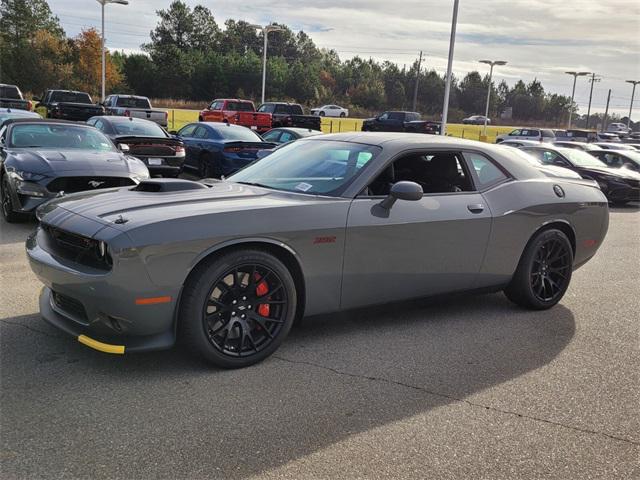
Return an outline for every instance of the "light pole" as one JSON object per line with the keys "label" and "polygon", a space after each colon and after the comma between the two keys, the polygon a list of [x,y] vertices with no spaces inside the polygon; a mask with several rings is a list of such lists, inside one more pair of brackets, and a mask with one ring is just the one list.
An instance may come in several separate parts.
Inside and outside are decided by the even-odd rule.
{"label": "light pole", "polygon": [[260,30],[262,30],[264,39],[263,54],[263,63],[262,82],[262,86],[261,103],[265,102],[266,71],[267,54],[268,40],[268,32],[274,32],[283,30],[282,28],[276,25],[270,24],[272,25],[263,26],[255,24],[250,25],[250,26]]}
{"label": "light pole", "polygon": [[490,99],[492,81],[492,77],[493,67],[496,65],[505,65],[508,63],[505,61],[499,61],[483,60],[478,61],[481,63],[490,65],[490,70],[488,86],[486,108],[485,113],[484,126],[484,130],[483,135],[486,136],[486,132],[487,128]]}
{"label": "light pole", "polygon": [[627,128],[630,128],[631,115],[632,113],[635,90],[636,85],[640,83],[640,80],[626,80],[626,83],[631,83],[633,86],[629,113],[627,123]]}
{"label": "light pole", "polygon": [[571,104],[569,112],[568,127],[566,128],[571,129],[572,113],[574,101],[574,97],[576,85],[576,81],[578,76],[585,76],[590,74],[592,72],[582,72],[568,71],[564,73],[574,76],[573,83],[572,93],[571,100]]}
{"label": "light pole", "polygon": [[588,106],[587,118],[586,125],[586,129],[590,128],[589,127],[590,121],[590,114],[592,101],[593,89],[595,83],[601,81],[601,78],[596,78],[596,74],[592,72],[591,77],[590,81],[591,85],[590,90],[590,94]]}
{"label": "light pole", "polygon": [[455,39],[456,31],[459,0],[454,0],[453,14],[452,19],[448,60],[447,72],[446,76],[442,119],[440,133],[442,136],[446,135],[446,126],[448,111],[452,73],[452,65],[454,53]]}
{"label": "light pole", "polygon": [[101,4],[101,25],[102,29],[101,34],[101,61],[102,65],[101,72],[101,99],[104,103],[105,95],[106,71],[106,67],[105,38],[105,5],[111,3],[124,5],[128,5],[128,0],[97,0],[97,2]]}

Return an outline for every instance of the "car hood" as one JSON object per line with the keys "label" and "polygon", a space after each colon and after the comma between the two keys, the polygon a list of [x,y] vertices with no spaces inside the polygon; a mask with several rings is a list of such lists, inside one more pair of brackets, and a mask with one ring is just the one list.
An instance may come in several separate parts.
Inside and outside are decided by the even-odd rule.
{"label": "car hood", "polygon": [[630,169],[624,168],[612,168],[604,166],[602,167],[579,167],[582,172],[586,172],[590,173],[606,175],[625,178],[625,179],[640,180],[640,173],[634,171]]}
{"label": "car hood", "polygon": [[139,191],[129,187],[76,193],[52,200],[38,210],[38,217],[47,224],[58,225],[69,217],[70,212],[103,224],[125,231],[148,224],[188,217],[195,217],[219,213],[227,213],[334,201],[338,199],[278,191],[229,182],[214,182],[210,188],[169,192],[157,192]]}
{"label": "car hood", "polygon": [[14,149],[9,151],[15,162],[16,169],[23,171],[50,176],[58,174],[67,174],[72,171],[81,171],[91,175],[100,173],[104,175],[130,173],[138,174],[144,166],[139,160],[116,151],[100,152],[75,149],[71,150],[35,149]]}

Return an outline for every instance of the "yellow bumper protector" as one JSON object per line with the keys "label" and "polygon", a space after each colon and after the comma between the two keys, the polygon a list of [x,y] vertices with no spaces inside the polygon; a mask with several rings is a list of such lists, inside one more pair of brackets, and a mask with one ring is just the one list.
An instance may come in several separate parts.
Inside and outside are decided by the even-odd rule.
{"label": "yellow bumper protector", "polygon": [[113,345],[100,342],[89,337],[84,335],[80,335],[76,338],[79,342],[91,348],[105,353],[116,354],[125,354],[125,346],[121,345]]}

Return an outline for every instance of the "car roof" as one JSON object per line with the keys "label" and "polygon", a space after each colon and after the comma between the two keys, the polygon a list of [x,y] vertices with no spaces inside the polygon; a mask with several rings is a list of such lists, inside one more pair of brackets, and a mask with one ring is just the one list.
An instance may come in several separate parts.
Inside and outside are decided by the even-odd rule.
{"label": "car roof", "polygon": [[280,131],[288,131],[296,133],[316,133],[320,134],[323,133],[319,130],[297,127],[277,127],[270,130],[271,131],[275,130]]}
{"label": "car roof", "polygon": [[193,122],[192,124],[208,126],[209,127],[215,129],[223,128],[242,129],[252,130],[246,127],[239,125],[222,122]]}
{"label": "car roof", "polygon": [[46,91],[57,92],[74,93],[78,93],[90,95],[86,92],[75,90],[56,89],[49,89]]}
{"label": "car roof", "polygon": [[29,116],[34,118],[41,117],[38,113],[26,110],[18,109],[4,108],[0,108],[0,113],[6,113],[20,115],[25,116]]}
{"label": "car roof", "polygon": [[108,96],[115,96],[123,98],[138,98],[147,99],[147,97],[139,95],[123,94],[111,94]]}
{"label": "car roof", "polygon": [[93,128],[92,126],[82,123],[67,120],[49,119],[37,118],[17,118],[9,119],[5,121],[4,125],[9,126],[9,125],[26,123],[25,124],[33,123],[32,124],[38,123],[53,124],[65,124],[89,128]]}

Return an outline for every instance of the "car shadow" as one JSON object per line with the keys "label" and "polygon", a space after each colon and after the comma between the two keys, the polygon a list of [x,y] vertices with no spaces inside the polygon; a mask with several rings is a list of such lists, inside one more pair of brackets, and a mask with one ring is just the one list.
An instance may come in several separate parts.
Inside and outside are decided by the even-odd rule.
{"label": "car shadow", "polygon": [[[240,370],[227,371],[211,368],[180,349],[139,355],[111,356],[92,351],[45,324],[35,314],[1,321],[0,348],[2,371],[2,429],[6,455],[14,453],[21,462],[4,461],[4,470],[11,476],[74,476],[148,478],[246,477],[263,472],[330,446],[350,436],[468,398],[475,393],[526,374],[549,363],[570,343],[576,329],[573,313],[562,305],[541,313],[517,309],[499,294],[397,304],[305,319],[272,357],[260,364]],[[65,455],[41,455],[51,446]],[[106,465],[107,470],[91,469],[95,465]]]}
{"label": "car shadow", "polygon": [[8,224],[0,214],[0,245],[5,245],[15,243],[24,243],[26,240],[28,235],[37,228],[37,221],[35,219],[27,219],[22,222],[12,224]]}
{"label": "car shadow", "polygon": [[634,213],[640,211],[640,202],[631,202],[624,205],[613,206],[609,208],[610,212],[615,213]]}

